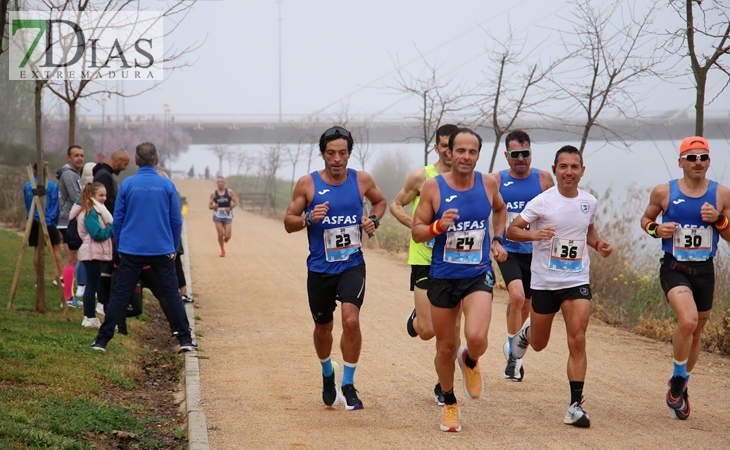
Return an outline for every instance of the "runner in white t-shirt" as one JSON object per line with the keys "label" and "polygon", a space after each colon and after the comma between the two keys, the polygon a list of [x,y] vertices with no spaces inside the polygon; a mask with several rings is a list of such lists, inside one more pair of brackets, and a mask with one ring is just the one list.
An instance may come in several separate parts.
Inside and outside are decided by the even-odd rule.
{"label": "runner in white t-shirt", "polygon": [[530,317],[513,340],[512,351],[515,358],[522,358],[530,344],[535,351],[540,351],[546,347],[549,341],[553,318],[558,311],[562,311],[566,325],[569,352],[568,375],[571,392],[571,402],[563,423],[581,427],[590,427],[590,416],[581,408],[583,388],[587,366],[585,333],[589,322],[591,293],[589,283],[590,261],[588,247],[592,247],[604,258],[611,254],[612,248],[608,242],[600,240],[594,225],[597,201],[592,195],[578,189],[578,184],[585,171],[582,155],[574,146],[564,146],[556,153],[553,171],[557,180],[557,187],[552,187],[530,201],[509,226],[506,235],[509,240],[521,242],[536,241],[533,245],[531,269],[532,309]]}

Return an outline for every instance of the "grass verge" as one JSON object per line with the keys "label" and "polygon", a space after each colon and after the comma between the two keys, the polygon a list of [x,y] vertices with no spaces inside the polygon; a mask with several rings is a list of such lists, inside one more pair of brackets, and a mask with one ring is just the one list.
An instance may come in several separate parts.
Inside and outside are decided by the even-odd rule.
{"label": "grass verge", "polygon": [[[69,322],[65,318],[49,275],[46,287],[48,314],[33,313],[35,301],[34,275],[31,252],[27,252],[12,311],[7,311],[5,302],[0,309],[0,405],[4,406],[0,419],[0,449],[183,448],[183,441],[176,437],[180,414],[174,405],[173,392],[177,387],[183,358],[176,355],[165,323],[159,323],[160,312],[156,302],[146,301],[147,321],[129,320],[130,337],[117,336],[109,343],[106,353],[97,353],[90,348],[97,330],[80,327],[83,311],[71,310]],[[17,234],[0,230],[0,290],[6,303],[22,240]]]}

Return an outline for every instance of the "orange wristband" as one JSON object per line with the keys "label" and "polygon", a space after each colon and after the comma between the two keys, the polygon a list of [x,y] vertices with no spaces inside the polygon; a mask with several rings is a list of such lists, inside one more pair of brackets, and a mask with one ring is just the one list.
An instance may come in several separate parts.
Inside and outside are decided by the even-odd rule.
{"label": "orange wristband", "polygon": [[730,220],[726,217],[720,213],[721,219],[714,224],[719,232],[723,232],[724,231],[730,227]]}
{"label": "orange wristband", "polygon": [[429,228],[430,233],[435,237],[447,230],[440,228],[440,220],[437,220],[431,224]]}

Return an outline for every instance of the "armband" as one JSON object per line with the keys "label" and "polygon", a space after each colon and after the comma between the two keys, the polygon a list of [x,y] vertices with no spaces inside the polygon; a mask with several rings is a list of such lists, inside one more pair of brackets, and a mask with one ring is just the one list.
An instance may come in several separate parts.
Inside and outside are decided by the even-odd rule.
{"label": "armband", "polygon": [[657,233],[658,224],[654,221],[650,221],[645,225],[644,229],[646,233],[655,238],[659,238],[658,234]]}
{"label": "armband", "polygon": [[379,219],[378,221],[377,216],[373,215],[367,217],[369,219],[374,223],[375,227],[377,230],[380,224]]}
{"label": "armband", "polygon": [[730,220],[721,213],[718,215],[718,219],[715,223],[716,228],[719,232],[723,232],[724,231],[730,227]]}
{"label": "armband", "polygon": [[437,236],[447,230],[440,227],[440,220],[436,220],[436,221],[430,224],[429,230],[432,236],[436,237]]}
{"label": "armband", "polygon": [[312,224],[313,222],[312,220],[313,210],[312,210],[305,214],[304,219],[304,227],[306,227]]}
{"label": "armband", "polygon": [[492,239],[492,241],[496,241],[501,245],[503,245],[503,240],[501,236],[494,236]]}

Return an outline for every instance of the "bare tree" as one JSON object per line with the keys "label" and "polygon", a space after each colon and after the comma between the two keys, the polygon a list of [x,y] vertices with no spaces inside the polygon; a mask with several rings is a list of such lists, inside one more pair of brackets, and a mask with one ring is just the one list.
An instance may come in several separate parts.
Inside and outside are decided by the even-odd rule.
{"label": "bare tree", "polygon": [[[667,48],[672,53],[680,54],[684,58],[690,58],[690,69],[683,72],[682,77],[689,72],[693,75],[695,91],[695,134],[703,137],[704,129],[704,108],[718,98],[730,83],[730,35],[730,3],[723,0],[705,0],[704,5],[701,0],[670,0],[670,4],[678,14],[684,23],[682,28],[671,33]],[[707,77],[714,68],[728,77],[721,89],[707,102]],[[703,53],[704,48],[712,49],[710,56]]]}
{"label": "bare tree", "polygon": [[0,56],[6,50],[3,46],[5,34],[5,29],[8,19],[9,8],[10,4],[10,0],[0,0]]}
{"label": "bare tree", "polygon": [[375,146],[370,144],[370,128],[367,124],[363,126],[355,128],[353,132],[353,138],[355,142],[353,153],[364,171],[366,170],[366,163],[372,156],[375,150]]}
{"label": "bare tree", "polygon": [[250,169],[251,164],[253,159],[251,155],[247,152],[237,148],[235,152],[231,152],[229,156],[230,156],[232,162],[236,167],[236,175],[240,175],[242,167],[246,167],[245,175],[247,175]]}
{"label": "bare tree", "polygon": [[417,115],[406,116],[406,118],[417,120],[421,128],[418,138],[422,140],[424,145],[424,164],[428,165],[428,155],[437,130],[445,117],[460,110],[460,102],[464,96],[461,86],[453,83],[453,77],[442,79],[438,76],[438,68],[431,65],[424,59],[425,68],[418,74],[414,76],[401,68],[397,68],[396,85],[390,87],[399,92],[412,95],[419,100],[419,111]]}
{"label": "bare tree", "polygon": [[284,150],[287,156],[292,167],[291,184],[290,188],[290,192],[293,194],[294,185],[295,181],[296,169],[297,164],[301,156],[303,156],[306,150],[305,146],[300,139],[295,148],[287,146],[284,147]]}
{"label": "bare tree", "polygon": [[214,144],[206,147],[207,150],[215,154],[219,162],[218,171],[217,175],[223,175],[223,162],[228,156],[230,152],[229,150],[229,146],[224,144]]}
{"label": "bare tree", "polygon": [[662,57],[652,37],[651,27],[656,7],[654,2],[646,12],[638,13],[635,3],[618,2],[605,4],[588,0],[575,0],[573,18],[568,20],[573,26],[572,31],[560,31],[563,46],[577,66],[568,63],[561,73],[552,72],[548,79],[573,105],[560,116],[581,115],[581,141],[579,150],[583,153],[590,131],[594,126],[600,129],[606,139],[615,138],[625,143],[624,136],[598,120],[607,111],[614,111],[621,117],[631,119],[638,117],[639,113],[634,89],[643,78],[660,76],[654,68],[662,62]]}
{"label": "bare tree", "polygon": [[278,170],[284,166],[284,159],[285,147],[281,144],[274,145],[265,146],[261,159],[261,172],[265,181],[265,192],[271,195],[275,202],[277,192],[276,177]]}
{"label": "bare tree", "polygon": [[[489,172],[493,171],[498,150],[503,136],[511,130],[519,117],[526,113],[536,112],[535,108],[545,100],[546,95],[535,95],[535,90],[546,78],[551,71],[566,58],[556,59],[543,68],[539,58],[531,55],[532,51],[523,56],[525,41],[515,40],[511,29],[503,42],[489,34],[495,46],[488,52],[489,60],[488,69],[484,71],[485,81],[480,84],[481,90],[487,93],[475,103],[480,113],[477,125],[490,128],[494,131],[495,141],[489,167]],[[534,58],[535,62],[527,63],[529,58]]]}
{"label": "bare tree", "polygon": [[[76,120],[76,112],[79,100],[104,94],[111,99],[112,95],[124,97],[134,97],[157,88],[165,79],[156,81],[151,85],[129,93],[119,89],[111,88],[104,83],[100,83],[97,78],[103,70],[114,72],[119,70],[110,69],[107,65],[113,58],[120,58],[110,51],[105,60],[98,64],[88,64],[88,52],[84,52],[82,56],[83,66],[89,68],[87,77],[77,81],[69,80],[67,74],[60,80],[49,79],[48,88],[68,106],[68,129],[69,145],[75,144]],[[136,0],[124,0],[113,2],[106,0],[78,0],[78,3],[68,0],[63,1],[43,0],[46,8],[58,11],[67,11],[79,14],[84,12],[101,11],[113,16],[116,12],[127,11],[144,11],[145,9]],[[140,26],[150,30],[163,20],[172,25],[165,28],[163,38],[171,35],[185,18],[198,0],[176,0],[170,5],[161,10],[159,18],[152,22],[146,22]],[[167,76],[176,70],[193,64],[185,59],[191,53],[203,44],[194,44],[182,49],[172,47],[166,52],[162,60],[154,62],[163,64]],[[68,36],[59,36],[57,41],[63,49],[66,55],[76,44],[75,39],[68,39]],[[121,54],[135,47],[136,42],[120,42],[119,53]],[[98,33],[108,27],[108,23],[96,23],[92,33]],[[92,58],[96,58],[96,52],[92,52]],[[58,33],[62,30],[57,27]]]}

